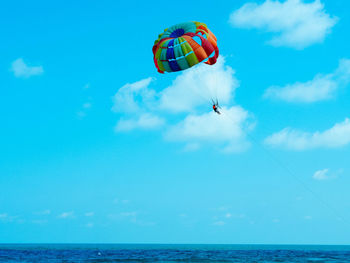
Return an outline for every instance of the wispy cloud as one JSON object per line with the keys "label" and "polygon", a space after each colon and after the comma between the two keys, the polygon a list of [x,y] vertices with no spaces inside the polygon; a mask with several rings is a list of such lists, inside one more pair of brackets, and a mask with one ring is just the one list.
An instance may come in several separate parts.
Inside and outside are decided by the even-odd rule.
{"label": "wispy cloud", "polygon": [[108,215],[108,218],[115,220],[128,219],[131,221],[135,222],[136,220],[136,216],[140,215],[138,211],[123,211],[123,212],[111,214]]}
{"label": "wispy cloud", "polygon": [[150,130],[159,128],[160,127],[165,123],[164,119],[152,114],[148,113],[144,113],[139,116],[135,119],[125,119],[121,118],[115,127],[115,131],[117,132],[121,132],[130,131],[136,129]]}
{"label": "wispy cloud", "polygon": [[93,105],[92,101],[92,97],[90,96],[86,96],[86,92],[90,92],[89,90],[91,87],[92,86],[88,83],[84,85],[82,89],[84,91],[85,95],[85,97],[79,108],[76,113],[77,118],[81,120],[85,118],[87,116]]}
{"label": "wispy cloud", "polygon": [[37,219],[30,221],[34,224],[42,225],[48,223],[48,220],[46,219]]}
{"label": "wispy cloud", "polygon": [[7,213],[1,213],[0,216],[0,223],[1,221],[6,223],[11,222],[23,223],[26,220],[21,219],[20,217],[16,215],[17,216],[10,215]]}
{"label": "wispy cloud", "polygon": [[77,112],[77,114],[76,112],[78,118],[81,119],[82,119],[87,116],[88,112],[91,108],[92,107],[92,103],[89,101],[87,101],[83,103],[80,108]]}
{"label": "wispy cloud", "polygon": [[86,117],[87,114],[85,114],[87,113],[81,110],[79,110],[76,114],[78,115],[76,116],[80,119],[84,119],[82,118]]}
{"label": "wispy cloud", "polygon": [[139,211],[126,211],[116,214],[112,214],[108,215],[108,218],[114,220],[120,220],[134,224],[141,226],[152,226],[156,225],[156,222],[146,220],[143,218],[141,217],[144,217],[144,213],[140,213]]}
{"label": "wispy cloud", "polygon": [[93,212],[89,212],[85,213],[86,218],[87,217],[91,217],[94,216],[95,213]]}
{"label": "wispy cloud", "polygon": [[74,218],[75,216],[73,211],[69,211],[71,212],[64,212],[57,216],[60,218],[65,219],[67,219]]}
{"label": "wispy cloud", "polygon": [[344,87],[349,84],[350,80],[350,59],[341,59],[338,68],[333,72],[329,74],[318,74],[311,80],[303,83],[297,82],[293,84],[289,84],[283,87],[274,86],[267,89],[264,94],[264,98],[268,98],[290,102],[311,103],[319,101],[331,99],[335,96],[337,90]]}
{"label": "wispy cloud", "polygon": [[213,224],[213,225],[218,226],[222,226],[226,224],[224,221],[215,221]]}
{"label": "wispy cloud", "polygon": [[90,228],[94,227],[94,223],[90,222],[88,223],[87,224],[86,222],[85,227]]}
{"label": "wispy cloud", "polygon": [[40,75],[44,73],[43,67],[41,66],[29,66],[24,62],[22,58],[18,58],[18,59],[12,62],[11,66],[11,70],[17,78],[18,77],[29,78],[29,77],[37,75]]}
{"label": "wispy cloud", "polygon": [[231,208],[228,206],[221,206],[216,209],[219,211],[227,211]]}
{"label": "wispy cloud", "polygon": [[38,211],[39,212],[34,212],[34,214],[39,215],[47,215],[51,214],[51,210],[47,209],[46,210]]}
{"label": "wispy cloud", "polygon": [[83,103],[82,107],[83,109],[87,109],[91,108],[92,105],[91,102],[87,102]]}
{"label": "wispy cloud", "polygon": [[265,144],[275,147],[280,147],[292,150],[306,150],[318,148],[336,148],[344,146],[350,143],[350,121],[347,117],[343,122],[337,123],[329,129],[322,132],[317,131],[313,133],[307,132],[302,131],[289,128],[286,128],[279,132],[273,134],[265,139]]}
{"label": "wispy cloud", "polygon": [[313,178],[313,179],[318,180],[324,180],[329,179],[328,173],[329,171],[329,169],[322,169],[324,170],[319,170],[314,173]]}
{"label": "wispy cloud", "polygon": [[218,226],[222,226],[227,224],[233,221],[238,220],[247,220],[247,218],[246,214],[242,213],[238,213],[230,211],[232,210],[230,206],[225,205],[217,208],[214,208],[215,214],[212,218],[213,219],[213,223],[211,224]]}
{"label": "wispy cloud", "polygon": [[318,170],[313,174],[312,178],[316,180],[321,181],[333,179],[337,178],[343,171],[344,170],[340,169],[337,171],[331,171],[328,169],[321,169],[323,170]]}
{"label": "wispy cloud", "polygon": [[122,212],[121,211],[120,216],[125,217],[136,217],[137,214],[139,214],[135,211],[131,211],[133,212]]}
{"label": "wispy cloud", "polygon": [[124,199],[114,198],[113,201],[114,204],[121,204],[125,205],[130,203],[130,200],[126,199]]}
{"label": "wispy cloud", "polygon": [[230,213],[226,213],[225,216],[227,218],[231,218],[232,216],[232,214]]}
{"label": "wispy cloud", "polygon": [[323,42],[327,34],[329,34],[333,26],[337,23],[338,19],[327,14],[322,3],[318,0],[310,3],[305,3],[299,0],[288,0],[283,2],[270,0],[267,0],[261,4],[253,3],[249,3],[245,4],[239,9],[231,13],[229,21],[232,26],[242,28],[254,28],[273,33],[273,38],[267,42],[271,45],[291,47],[297,49],[302,49],[313,44]]}
{"label": "wispy cloud", "polygon": [[2,220],[6,218],[8,218],[8,214],[6,213],[1,213],[0,216],[0,220]]}

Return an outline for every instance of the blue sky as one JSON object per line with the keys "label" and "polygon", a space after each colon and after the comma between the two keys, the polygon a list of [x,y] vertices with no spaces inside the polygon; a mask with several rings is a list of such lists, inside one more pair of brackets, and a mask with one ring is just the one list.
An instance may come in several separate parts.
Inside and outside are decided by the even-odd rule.
{"label": "blue sky", "polygon": [[[350,57],[348,29],[350,25],[349,1],[219,1],[214,5],[209,1],[194,2],[178,1],[176,9],[173,2],[154,3],[122,1],[50,1],[14,1],[3,4],[1,9],[0,76],[1,83],[0,110],[0,242],[18,242],[223,243],[322,244],[350,244],[350,207],[348,186],[350,182],[350,111],[349,107]],[[164,28],[185,21],[204,21],[217,37],[221,56],[216,66],[199,65],[187,71],[164,75],[157,73],[153,63],[152,50],[153,42]],[[210,98],[216,94],[223,107],[223,115],[217,116],[211,111]]]}

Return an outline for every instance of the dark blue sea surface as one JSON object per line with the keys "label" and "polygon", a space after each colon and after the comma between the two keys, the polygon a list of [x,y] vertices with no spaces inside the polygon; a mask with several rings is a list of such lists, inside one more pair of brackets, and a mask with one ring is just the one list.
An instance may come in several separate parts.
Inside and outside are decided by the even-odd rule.
{"label": "dark blue sea surface", "polygon": [[43,262],[47,263],[60,262],[150,262],[315,262],[319,263],[324,262],[350,262],[350,246],[317,246],[275,245],[159,245],[101,244],[0,244],[0,262]]}

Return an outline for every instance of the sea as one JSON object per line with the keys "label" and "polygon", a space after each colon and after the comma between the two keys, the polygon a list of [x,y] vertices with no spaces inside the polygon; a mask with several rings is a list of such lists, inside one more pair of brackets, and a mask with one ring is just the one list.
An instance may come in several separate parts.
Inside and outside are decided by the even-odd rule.
{"label": "sea", "polygon": [[135,262],[240,262],[315,262],[319,263],[324,262],[350,262],[350,246],[286,245],[198,245],[136,244],[0,244],[0,262],[40,262],[51,263],[63,262],[67,263],[74,262],[126,262],[130,263]]}

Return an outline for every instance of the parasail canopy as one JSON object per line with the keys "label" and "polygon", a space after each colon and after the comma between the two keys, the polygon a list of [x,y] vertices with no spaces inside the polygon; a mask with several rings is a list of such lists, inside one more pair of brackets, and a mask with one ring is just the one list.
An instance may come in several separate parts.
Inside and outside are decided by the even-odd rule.
{"label": "parasail canopy", "polygon": [[187,22],[185,23],[178,24],[164,30],[164,32],[160,34],[153,47],[154,61],[156,67],[160,73],[181,71],[189,68],[203,61],[208,65],[212,65],[216,63],[219,53],[217,45],[217,40],[215,36],[204,23],[196,22]]}

